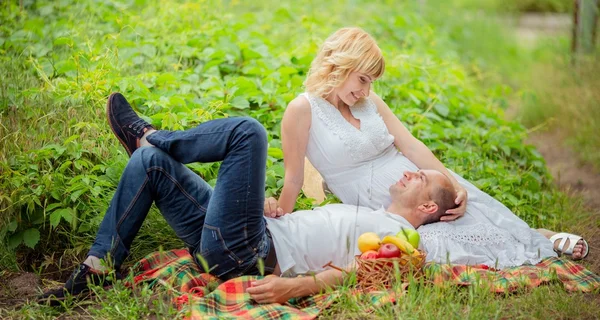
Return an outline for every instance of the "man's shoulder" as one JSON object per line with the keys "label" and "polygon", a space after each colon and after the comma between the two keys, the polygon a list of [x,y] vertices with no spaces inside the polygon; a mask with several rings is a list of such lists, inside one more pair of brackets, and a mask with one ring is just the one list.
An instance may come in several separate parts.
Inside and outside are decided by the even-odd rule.
{"label": "man's shoulder", "polygon": [[345,204],[326,204],[326,205],[319,207],[318,207],[313,210],[323,210],[340,212],[344,212],[365,213],[377,211],[367,207],[353,205]]}

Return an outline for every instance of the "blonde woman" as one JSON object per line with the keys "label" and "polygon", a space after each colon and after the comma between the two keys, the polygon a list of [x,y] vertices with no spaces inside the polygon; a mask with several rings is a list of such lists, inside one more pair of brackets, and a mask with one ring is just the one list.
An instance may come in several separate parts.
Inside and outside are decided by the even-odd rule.
{"label": "blonde woman", "polygon": [[445,257],[454,263],[479,263],[502,268],[515,265],[539,262],[541,257],[554,255],[552,242],[557,251],[571,255],[573,259],[580,259],[586,256],[589,250],[586,242],[581,237],[563,233],[557,234],[547,230],[535,231],[503,205],[445,167],[424,144],[412,135],[379,96],[371,90],[371,84],[384,73],[385,64],[381,51],[372,37],[360,28],[342,28],[328,38],[313,61],[305,83],[306,91],[289,103],[283,118],[281,131],[285,171],[284,185],[279,199],[269,198],[265,200],[265,216],[274,217],[292,212],[304,178],[304,161],[305,155],[323,177],[329,188],[343,203],[364,206],[374,209],[388,206],[391,201],[388,190],[391,185],[405,183],[407,178],[403,172],[431,169],[441,172],[450,179],[456,191],[456,208],[447,211],[448,215],[442,218],[443,222],[432,224],[418,228],[429,257]]}

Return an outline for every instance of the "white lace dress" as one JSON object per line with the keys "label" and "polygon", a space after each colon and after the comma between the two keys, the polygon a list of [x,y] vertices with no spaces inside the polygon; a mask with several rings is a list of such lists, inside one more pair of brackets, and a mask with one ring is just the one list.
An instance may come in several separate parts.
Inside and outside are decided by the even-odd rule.
{"label": "white lace dress", "polygon": [[[363,99],[351,108],[352,115],[360,121],[360,131],[344,119],[337,109],[324,99],[303,93],[310,103],[312,112],[312,120],[307,148],[307,157],[323,177],[329,188],[343,203],[369,207],[375,210],[390,205],[389,187],[400,179],[404,171],[418,171],[417,166],[400,153],[393,144],[394,138],[389,133],[373,102],[369,99]],[[549,240],[531,228],[502,204],[453,172],[452,174],[468,192],[467,212],[463,217],[452,222],[440,222],[423,226],[418,229],[429,261],[446,262],[457,264],[483,264],[497,268],[538,263],[542,258],[556,255]]]}

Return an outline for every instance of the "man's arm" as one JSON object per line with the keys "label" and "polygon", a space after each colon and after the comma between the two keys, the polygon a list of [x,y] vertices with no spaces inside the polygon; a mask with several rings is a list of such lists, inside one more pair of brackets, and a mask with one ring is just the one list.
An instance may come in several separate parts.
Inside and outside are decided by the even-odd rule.
{"label": "man's arm", "polygon": [[266,278],[253,282],[251,287],[246,290],[255,301],[261,303],[284,303],[293,298],[311,295],[318,293],[327,288],[333,287],[343,282],[344,272],[335,269],[331,269],[319,273],[314,276],[308,276],[292,278],[286,278],[275,276],[267,276]]}

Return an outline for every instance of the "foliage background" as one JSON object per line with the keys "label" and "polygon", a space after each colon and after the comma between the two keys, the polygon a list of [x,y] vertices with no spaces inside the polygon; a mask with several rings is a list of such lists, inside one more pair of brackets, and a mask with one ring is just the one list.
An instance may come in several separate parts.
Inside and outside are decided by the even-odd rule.
{"label": "foliage background", "polygon": [[[0,236],[4,253],[1,267],[61,273],[86,253],[128,158],[106,124],[104,106],[110,92],[122,91],[139,113],[159,129],[181,130],[213,118],[248,115],[259,120],[269,130],[269,149],[266,195],[277,195],[282,185],[283,167],[279,124],[286,104],[303,91],[302,82],[321,41],[341,26],[354,25],[362,27],[378,39],[388,65],[384,76],[374,87],[413,134],[426,143],[446,165],[498,199],[533,226],[559,227],[567,209],[578,207],[553,188],[542,158],[532,147],[522,144],[526,133],[521,125],[503,120],[503,111],[512,88],[498,83],[480,85],[480,64],[465,65],[456,41],[456,29],[443,12],[411,2],[378,1],[366,6],[360,1],[283,3],[275,1],[255,3],[235,1],[159,1],[130,0],[116,2],[60,0],[56,1],[26,1],[23,12],[15,2],[3,2],[0,17],[0,121]],[[134,260],[162,245],[170,249],[181,245],[155,210],[146,222],[132,251]],[[194,164],[189,166],[210,183],[214,183],[219,164]],[[310,199],[300,199],[298,208],[311,207]]]}

